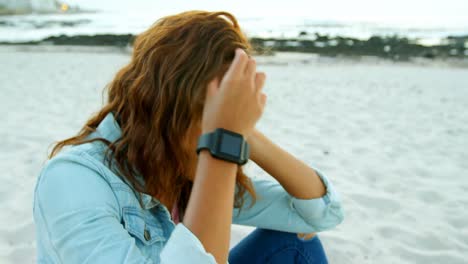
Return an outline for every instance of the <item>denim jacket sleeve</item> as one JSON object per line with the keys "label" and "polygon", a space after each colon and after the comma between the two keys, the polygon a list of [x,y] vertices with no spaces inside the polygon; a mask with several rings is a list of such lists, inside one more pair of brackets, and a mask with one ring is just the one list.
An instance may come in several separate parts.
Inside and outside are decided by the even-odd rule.
{"label": "denim jacket sleeve", "polygon": [[251,196],[246,192],[245,196],[245,201],[242,209],[235,208],[233,214],[233,223],[237,224],[296,233],[309,233],[322,231],[330,229],[338,225],[343,221],[344,215],[341,205],[340,197],[327,177],[320,171],[314,168],[324,184],[326,188],[326,193],[323,197],[311,199],[299,199],[288,194],[285,190],[277,181],[265,179],[251,178],[257,197],[256,203],[250,209]]}
{"label": "denim jacket sleeve", "polygon": [[52,248],[49,253],[54,255],[55,263],[160,263],[216,263],[213,256],[205,251],[201,242],[181,223],[176,226],[160,255],[160,260],[154,260],[144,256],[136,245],[134,240],[120,222],[118,201],[108,183],[93,170],[77,163],[60,161],[54,163],[43,171],[36,187],[33,212],[39,235],[51,242]]}

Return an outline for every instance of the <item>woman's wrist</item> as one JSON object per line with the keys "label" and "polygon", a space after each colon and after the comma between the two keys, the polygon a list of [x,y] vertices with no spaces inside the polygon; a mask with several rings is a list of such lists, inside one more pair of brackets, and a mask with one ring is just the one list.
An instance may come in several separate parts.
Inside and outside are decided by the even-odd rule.
{"label": "woman's wrist", "polygon": [[250,159],[255,162],[257,163],[258,159],[261,154],[262,146],[263,145],[267,142],[266,138],[261,132],[256,129],[254,129],[252,133],[250,135],[247,141],[250,146]]}
{"label": "woman's wrist", "polygon": [[216,169],[222,170],[228,173],[234,172],[233,176],[235,176],[238,168],[237,164],[224,160],[214,157],[211,154],[208,150],[204,149],[200,151],[199,156],[198,162],[205,164],[209,164],[212,168],[216,167]]}

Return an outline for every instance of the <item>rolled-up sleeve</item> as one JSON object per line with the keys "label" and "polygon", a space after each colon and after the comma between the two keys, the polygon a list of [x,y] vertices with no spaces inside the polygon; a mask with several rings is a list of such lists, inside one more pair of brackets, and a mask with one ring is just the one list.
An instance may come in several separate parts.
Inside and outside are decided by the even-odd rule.
{"label": "rolled-up sleeve", "polygon": [[201,241],[182,223],[177,224],[164,248],[163,249],[160,255],[161,259],[161,264],[180,263],[191,263],[216,264],[216,261],[213,255],[205,251]]}
{"label": "rolled-up sleeve", "polygon": [[247,192],[244,197],[245,201],[242,209],[235,208],[233,214],[233,223],[237,224],[290,232],[301,233],[307,233],[324,231],[333,228],[342,222],[344,218],[344,214],[339,195],[330,181],[320,170],[314,168],[324,184],[326,188],[326,193],[323,197],[311,199],[301,199],[291,196],[278,182],[274,180],[255,178],[251,178],[257,195],[257,201],[251,208],[250,205],[252,198]]}

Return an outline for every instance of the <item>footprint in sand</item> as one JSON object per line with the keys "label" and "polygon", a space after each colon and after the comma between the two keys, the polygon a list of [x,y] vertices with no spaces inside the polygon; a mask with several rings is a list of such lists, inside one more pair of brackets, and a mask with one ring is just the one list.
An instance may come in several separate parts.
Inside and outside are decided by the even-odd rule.
{"label": "footprint in sand", "polygon": [[423,201],[424,202],[429,204],[440,203],[444,201],[444,199],[440,194],[435,191],[431,190],[423,190],[417,192],[417,197]]}
{"label": "footprint in sand", "polygon": [[397,202],[389,198],[383,197],[374,197],[362,194],[352,194],[349,196],[361,206],[367,208],[378,210],[382,212],[390,212],[392,213],[397,211],[401,209],[401,205]]}

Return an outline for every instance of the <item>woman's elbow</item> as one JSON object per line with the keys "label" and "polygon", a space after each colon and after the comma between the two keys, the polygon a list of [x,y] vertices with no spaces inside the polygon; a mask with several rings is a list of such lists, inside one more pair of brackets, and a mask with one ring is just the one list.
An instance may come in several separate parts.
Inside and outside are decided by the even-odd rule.
{"label": "woman's elbow", "polygon": [[344,212],[342,207],[339,202],[332,202],[326,207],[320,216],[316,216],[308,221],[311,227],[317,232],[324,231],[332,229],[336,227],[344,221]]}
{"label": "woman's elbow", "polygon": [[331,210],[335,221],[336,223],[335,227],[336,226],[340,224],[344,221],[344,211],[340,203],[338,203],[338,205],[334,208]]}
{"label": "woman's elbow", "polygon": [[322,219],[319,221],[321,224],[319,228],[321,229],[320,231],[328,230],[336,227],[344,221],[344,212],[342,207],[340,203],[338,202],[334,202],[336,203],[331,203],[328,207],[326,211],[323,215]]}

